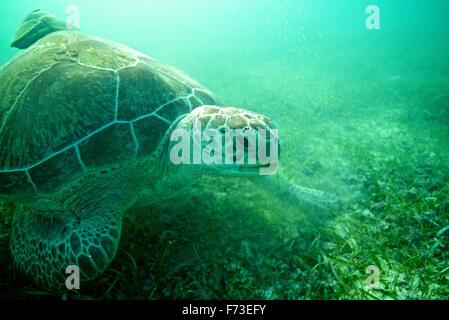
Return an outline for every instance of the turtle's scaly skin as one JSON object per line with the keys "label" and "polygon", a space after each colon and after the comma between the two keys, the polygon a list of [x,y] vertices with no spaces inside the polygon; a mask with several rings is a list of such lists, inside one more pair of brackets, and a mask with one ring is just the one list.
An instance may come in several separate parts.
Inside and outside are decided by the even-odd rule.
{"label": "turtle's scaly skin", "polygon": [[162,175],[160,153],[165,152],[161,140],[172,122],[180,116],[203,104],[216,104],[213,94],[183,73],[120,44],[72,31],[60,31],[48,35],[17,55],[0,70],[0,198],[21,202],[15,216],[11,244],[14,260],[19,269],[41,286],[59,288],[64,285],[65,269],[68,265],[79,265],[83,279],[92,279],[102,272],[114,257],[119,239],[123,212],[135,203],[140,189],[152,190],[153,185]]}

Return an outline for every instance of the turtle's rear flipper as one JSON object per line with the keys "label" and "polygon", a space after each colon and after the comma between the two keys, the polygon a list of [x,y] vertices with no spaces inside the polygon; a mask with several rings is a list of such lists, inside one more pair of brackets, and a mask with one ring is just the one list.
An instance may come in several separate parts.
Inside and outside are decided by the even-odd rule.
{"label": "turtle's rear flipper", "polygon": [[24,18],[16,32],[13,39],[11,43],[11,47],[15,47],[21,49],[26,49],[40,39],[49,34],[53,32],[64,30],[68,29],[65,22],[56,18],[55,16],[47,12],[39,10],[35,10]]}
{"label": "turtle's rear flipper", "polygon": [[276,194],[278,198],[289,203],[293,206],[303,211],[312,213],[333,211],[340,207],[340,200],[336,197],[326,192],[300,186],[279,176],[264,176],[266,177],[260,177],[266,179],[262,187],[271,193]]}
{"label": "turtle's rear flipper", "polygon": [[31,208],[18,206],[14,218],[10,245],[15,265],[19,271],[35,282],[39,286],[50,288],[61,289],[65,287],[67,277],[66,270],[68,266],[75,266],[79,268],[81,281],[93,279],[103,272],[115,256],[120,236],[123,214],[117,210],[113,204],[109,206],[98,204],[90,212],[48,211],[41,211]]}

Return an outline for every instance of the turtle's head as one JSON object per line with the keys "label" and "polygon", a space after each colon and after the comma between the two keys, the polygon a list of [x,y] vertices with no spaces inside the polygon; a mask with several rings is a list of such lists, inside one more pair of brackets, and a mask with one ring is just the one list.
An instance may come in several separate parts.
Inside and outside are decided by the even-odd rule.
{"label": "turtle's head", "polygon": [[277,131],[270,119],[262,115],[242,109],[230,107],[208,106],[202,106],[197,108],[180,120],[176,128],[171,132],[169,156],[171,162],[175,165],[188,165],[221,174],[230,175],[273,175],[277,170],[280,148]]}

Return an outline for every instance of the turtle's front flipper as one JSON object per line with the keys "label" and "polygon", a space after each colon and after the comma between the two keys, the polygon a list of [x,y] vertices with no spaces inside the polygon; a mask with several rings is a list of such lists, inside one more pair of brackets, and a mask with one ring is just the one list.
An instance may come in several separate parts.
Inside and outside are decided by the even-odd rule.
{"label": "turtle's front flipper", "polygon": [[68,276],[65,272],[68,266],[74,265],[79,267],[81,280],[89,280],[96,277],[105,270],[114,257],[117,249],[121,231],[123,213],[113,204],[100,204],[88,205],[78,212],[66,211],[40,211],[32,208],[18,207],[13,220],[13,228],[11,238],[11,249],[15,264],[20,272],[34,280],[37,285],[49,288],[62,289]]}
{"label": "turtle's front flipper", "polygon": [[337,209],[340,205],[340,200],[336,197],[323,191],[308,188],[300,186],[279,176],[261,176],[254,180],[257,185],[270,192],[277,195],[282,201],[285,201],[298,208],[307,212],[325,212]]}

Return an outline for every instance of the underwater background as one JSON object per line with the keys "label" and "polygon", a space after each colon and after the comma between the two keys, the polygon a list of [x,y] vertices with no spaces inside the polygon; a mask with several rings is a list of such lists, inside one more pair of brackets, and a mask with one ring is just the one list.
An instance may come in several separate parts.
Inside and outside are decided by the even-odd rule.
{"label": "underwater background", "polygon": [[[300,185],[329,192],[342,198],[342,207],[336,212],[321,214],[302,212],[264,190],[237,178],[204,177],[175,201],[127,213],[116,259],[101,277],[76,292],[63,293],[63,298],[107,299],[448,299],[449,292],[449,0],[334,0],[161,0],[33,1],[17,0],[13,2],[1,1],[0,64],[5,63],[19,51],[8,46],[23,17],[34,9],[43,9],[65,20],[67,6],[79,7],[81,31],[124,44],[184,71],[217,94],[222,104],[249,109],[269,116],[278,124],[282,145],[281,174]],[[13,270],[8,246],[13,203],[0,202],[0,299],[61,298],[61,294],[42,290],[20,280]],[[367,29],[366,22],[370,15],[365,11],[370,4],[379,7],[379,29]],[[369,265],[379,270],[379,288],[367,285]]]}

